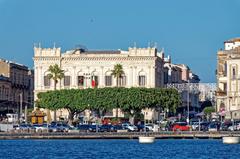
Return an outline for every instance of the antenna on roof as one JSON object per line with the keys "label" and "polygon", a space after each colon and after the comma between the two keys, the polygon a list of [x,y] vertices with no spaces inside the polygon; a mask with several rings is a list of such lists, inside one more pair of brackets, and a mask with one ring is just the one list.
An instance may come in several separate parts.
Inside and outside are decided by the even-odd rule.
{"label": "antenna on roof", "polygon": [[57,47],[56,46],[56,43],[54,41],[54,45],[53,48]]}
{"label": "antenna on roof", "polygon": [[148,46],[150,49],[151,45],[151,42],[148,42]]}
{"label": "antenna on roof", "polygon": [[41,44],[40,42],[38,47],[41,48]]}
{"label": "antenna on roof", "polygon": [[157,48],[157,42],[155,42],[154,45],[155,48]]}

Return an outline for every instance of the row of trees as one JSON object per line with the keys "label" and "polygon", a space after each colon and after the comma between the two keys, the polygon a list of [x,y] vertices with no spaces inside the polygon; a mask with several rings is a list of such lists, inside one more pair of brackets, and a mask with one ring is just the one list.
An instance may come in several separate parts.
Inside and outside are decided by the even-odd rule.
{"label": "row of trees", "polygon": [[[64,70],[63,70],[56,64],[52,65],[50,65],[48,70],[49,74],[47,74],[47,76],[48,78],[53,80],[54,84],[54,90],[56,90],[56,88],[58,81],[62,79],[63,77],[64,79]],[[123,74],[124,74],[123,68],[121,64],[116,64],[115,66],[114,64],[114,69],[112,70],[112,74],[116,79],[116,86],[119,87],[120,83],[120,79],[121,79]],[[51,111],[47,110],[48,121],[50,121],[50,112]],[[54,110],[54,121],[56,121],[56,110]],[[116,108],[116,115],[118,118],[118,108]]]}
{"label": "row of trees", "polygon": [[63,108],[68,109],[70,122],[72,121],[74,114],[82,112],[87,109],[97,112],[99,116],[103,116],[107,111],[111,111],[113,109],[120,109],[131,117],[133,117],[137,114],[142,112],[140,111],[145,108],[154,108],[164,110],[168,109],[170,112],[175,113],[177,108],[180,103],[180,97],[178,93],[175,89],[149,88],[131,88],[113,87],[115,88],[110,88],[80,89],[56,90],[52,91],[44,92],[38,94],[37,107],[44,108],[52,110],[62,109]]}

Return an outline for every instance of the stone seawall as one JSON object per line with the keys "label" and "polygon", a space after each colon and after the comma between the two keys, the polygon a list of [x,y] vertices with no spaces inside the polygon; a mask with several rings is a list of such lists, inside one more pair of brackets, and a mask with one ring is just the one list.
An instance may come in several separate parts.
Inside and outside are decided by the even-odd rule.
{"label": "stone seawall", "polygon": [[0,139],[136,139],[140,136],[153,136],[158,139],[220,139],[225,136],[240,136],[240,132],[216,132],[212,133],[208,132],[169,132],[145,133],[137,132],[117,133],[107,132],[91,133],[87,133],[81,132],[79,133],[0,133]]}

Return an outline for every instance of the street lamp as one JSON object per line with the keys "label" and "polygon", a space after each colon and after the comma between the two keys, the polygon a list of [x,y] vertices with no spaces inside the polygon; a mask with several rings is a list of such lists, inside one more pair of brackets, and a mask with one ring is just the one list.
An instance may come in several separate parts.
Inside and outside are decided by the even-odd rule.
{"label": "street lamp", "polygon": [[188,81],[187,94],[187,123],[189,126],[189,79]]}
{"label": "street lamp", "polygon": [[19,114],[18,119],[19,121],[17,122],[21,123],[22,121],[22,106],[23,98],[22,100],[23,96],[21,92],[19,95],[20,101]]}

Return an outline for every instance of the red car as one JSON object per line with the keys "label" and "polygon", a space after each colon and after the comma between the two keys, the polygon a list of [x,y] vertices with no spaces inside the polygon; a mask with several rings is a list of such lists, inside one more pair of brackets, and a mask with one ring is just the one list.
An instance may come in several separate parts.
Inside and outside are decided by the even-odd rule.
{"label": "red car", "polygon": [[188,124],[184,122],[177,122],[176,124],[175,122],[172,128],[173,131],[189,131],[190,130],[190,126],[186,125]]}

